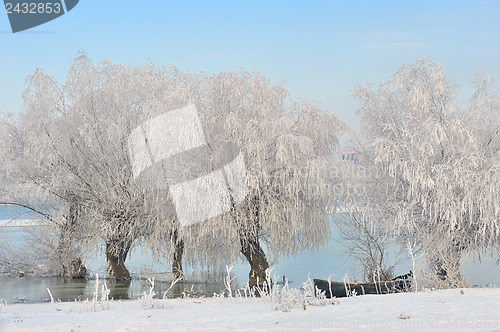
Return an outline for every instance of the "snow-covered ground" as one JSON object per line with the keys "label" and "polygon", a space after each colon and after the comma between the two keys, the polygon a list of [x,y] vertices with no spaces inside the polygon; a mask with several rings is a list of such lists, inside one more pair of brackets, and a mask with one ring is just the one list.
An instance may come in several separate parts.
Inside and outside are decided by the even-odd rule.
{"label": "snow-covered ground", "polygon": [[336,304],[316,305],[307,305],[305,310],[302,304],[293,306],[289,312],[283,312],[275,309],[276,303],[267,298],[192,298],[163,300],[162,304],[168,308],[145,310],[140,300],[128,301],[109,301],[109,310],[102,310],[102,306],[94,307],[92,302],[49,303],[4,305],[0,305],[0,331],[190,331],[257,331],[280,330],[292,331],[372,329],[382,331],[393,329],[408,331],[435,330],[456,331],[464,330],[477,331],[500,331],[500,288],[467,288],[461,290],[457,289],[386,295],[369,295],[338,299]]}

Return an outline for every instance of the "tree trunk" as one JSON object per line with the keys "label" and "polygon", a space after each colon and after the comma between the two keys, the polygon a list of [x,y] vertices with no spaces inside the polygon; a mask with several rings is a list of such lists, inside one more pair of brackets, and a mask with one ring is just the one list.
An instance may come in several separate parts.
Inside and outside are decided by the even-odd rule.
{"label": "tree trunk", "polygon": [[249,273],[249,286],[261,285],[266,279],[266,274],[265,272],[269,267],[265,254],[257,238],[255,238],[244,240],[240,240],[241,244],[241,251],[248,261],[250,265],[251,269]]}
{"label": "tree trunk", "polygon": [[174,234],[174,249],[172,267],[172,272],[174,279],[182,279],[184,275],[183,273],[182,260],[184,245],[183,241],[178,239],[177,234]]}
{"label": "tree trunk", "polygon": [[85,278],[87,275],[87,270],[85,266],[80,258],[79,258],[77,259],[76,259],[71,262],[68,270],[65,270],[66,276],[68,276],[74,278]]}
{"label": "tree trunk", "polygon": [[63,275],[68,277],[77,278],[84,278],[87,274],[87,270],[83,263],[81,258],[77,257],[73,249],[74,235],[76,231],[76,225],[79,213],[79,209],[77,203],[72,203],[70,206],[70,212],[66,223],[61,226],[59,242],[57,248],[58,259],[63,268]]}
{"label": "tree trunk", "polygon": [[108,277],[113,277],[117,280],[130,280],[130,274],[128,270],[125,265],[125,261],[127,256],[130,249],[131,243],[130,241],[123,241],[111,240],[106,243],[106,255],[107,261],[109,265],[110,271],[108,271]]}
{"label": "tree trunk", "polygon": [[461,248],[455,245],[450,248],[445,253],[441,253],[440,257],[435,260],[435,266],[436,274],[438,278],[446,283],[450,287],[462,287],[466,285],[464,280],[460,273]]}
{"label": "tree trunk", "polygon": [[259,210],[259,200],[257,197],[253,197],[250,202],[247,214],[247,220],[241,220],[239,223],[239,234],[241,249],[241,251],[249,263],[251,268],[249,274],[249,286],[262,285],[266,279],[266,275],[265,271],[270,267],[264,251],[261,246],[259,240],[259,217],[260,219]]}

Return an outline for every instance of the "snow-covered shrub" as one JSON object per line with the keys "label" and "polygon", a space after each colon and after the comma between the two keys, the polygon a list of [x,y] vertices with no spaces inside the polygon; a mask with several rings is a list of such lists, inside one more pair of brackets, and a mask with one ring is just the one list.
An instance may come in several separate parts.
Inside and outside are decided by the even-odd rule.
{"label": "snow-covered shrub", "polygon": [[[99,276],[100,275],[96,274],[96,280],[95,289],[93,295],[92,300],[87,299],[81,302],[82,308],[83,308],[82,312],[96,312],[110,310],[110,302],[109,295],[111,290],[107,286],[105,280],[101,285],[99,281]],[[50,290],[48,290],[48,291],[50,295]],[[52,302],[53,300],[51,295]]]}
{"label": "snow-covered shrub", "polygon": [[403,312],[399,314],[398,317],[399,319],[404,320],[411,319],[411,315],[408,315],[404,312]]}
{"label": "snow-covered shrub", "polygon": [[293,307],[304,303],[305,296],[301,291],[295,288],[288,288],[288,281],[280,292],[274,297],[275,309],[284,312],[290,312]]}
{"label": "snow-covered shrub", "polygon": [[231,279],[231,271],[233,268],[233,266],[230,267],[226,265],[227,276],[224,279],[224,284],[226,289],[228,293],[228,297],[232,298],[230,297],[234,296],[232,295],[231,282],[237,277],[232,277]]}
{"label": "snow-covered shrub", "polygon": [[168,309],[172,307],[166,298],[167,293],[178,280],[179,279],[175,279],[167,291],[165,291],[162,299],[154,298],[157,293],[154,291],[155,281],[154,277],[153,279],[147,278],[151,285],[148,293],[144,292],[142,296],[139,299],[142,305],[144,310],[157,309]]}
{"label": "snow-covered shrub", "polygon": [[265,279],[261,286],[257,277],[257,285],[253,287],[253,292],[258,294],[262,298],[270,298],[272,301],[278,292],[278,277],[275,275],[273,275],[273,268],[267,268],[265,271]]}
{"label": "snow-covered shrub", "polygon": [[96,284],[93,298],[92,302],[94,311],[99,311],[99,307],[101,311],[102,310],[109,310],[110,308],[109,301],[109,297],[110,291],[107,286],[105,280],[101,286],[101,294],[99,298],[99,277],[97,273],[96,276]]}
{"label": "snow-covered shrub", "polygon": [[274,309],[284,312],[289,312],[292,308],[301,305],[302,310],[306,310],[308,305],[316,306],[333,305],[341,303],[335,298],[326,299],[324,292],[317,292],[317,296],[314,295],[314,289],[313,282],[308,275],[308,279],[303,283],[299,289],[295,288],[290,288],[287,280],[280,291],[277,287],[276,287],[273,293],[272,299],[275,304]]}
{"label": "snow-covered shrub", "polygon": [[56,309],[54,305],[54,299],[51,292],[49,288],[47,288],[47,290],[50,296],[51,300],[51,306],[53,311],[54,311],[55,313]]}
{"label": "snow-covered shrub", "polygon": [[0,308],[1,308],[0,312],[2,315],[5,314],[5,308],[7,304],[7,301],[4,299],[0,299]]}

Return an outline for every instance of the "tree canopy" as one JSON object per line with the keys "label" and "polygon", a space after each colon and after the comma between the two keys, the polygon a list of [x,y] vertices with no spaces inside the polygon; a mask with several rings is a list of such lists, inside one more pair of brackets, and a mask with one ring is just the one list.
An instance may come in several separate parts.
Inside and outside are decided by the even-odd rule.
{"label": "tree canopy", "polygon": [[[101,241],[106,243],[107,258],[116,274],[129,278],[124,263],[131,246],[140,241],[160,256],[169,259],[181,252],[188,261],[210,264],[225,264],[241,252],[251,263],[251,283],[264,276],[264,271],[268,264],[260,241],[264,241],[271,255],[288,254],[316,246],[328,238],[327,209],[335,203],[330,191],[335,181],[323,171],[331,164],[336,146],[345,126],[339,118],[309,102],[293,102],[282,84],[273,84],[261,74],[244,70],[217,74],[180,72],[176,67],[158,67],[152,64],[136,67],[112,64],[108,60],[96,65],[82,54],[75,60],[63,85],[39,68],[28,80],[24,95],[24,108],[18,117],[2,121],[9,129],[1,141],[10,147],[3,151],[2,160],[8,172],[10,200],[16,204],[35,205],[43,201],[54,209],[43,212],[58,226],[61,233],[69,229],[71,240],[83,256],[95,251]],[[150,186],[134,179],[127,141],[132,131],[151,119],[189,105],[195,105],[211,153],[227,154],[230,146],[241,151],[245,167],[247,194],[242,202],[233,206],[229,212],[187,227],[180,225],[168,191],[158,190],[157,178],[149,178]],[[167,168],[181,167],[187,170],[196,168],[203,153],[182,159],[182,165],[166,164]],[[29,197],[15,196],[21,185],[32,188]],[[223,146],[217,152],[215,146]]]}
{"label": "tree canopy", "polygon": [[421,243],[426,256],[442,278],[453,284],[461,280],[458,271],[461,252],[470,249],[475,250],[496,244],[499,228],[500,205],[499,158],[500,142],[499,93],[489,89],[489,80],[479,76],[477,91],[466,108],[457,106],[454,85],[449,82],[441,66],[427,59],[422,59],[413,64],[400,67],[392,77],[375,91],[368,86],[357,86],[356,95],[361,102],[358,112],[361,117],[366,166],[374,171],[369,179],[360,184],[351,202],[361,211],[376,213],[412,241]]}

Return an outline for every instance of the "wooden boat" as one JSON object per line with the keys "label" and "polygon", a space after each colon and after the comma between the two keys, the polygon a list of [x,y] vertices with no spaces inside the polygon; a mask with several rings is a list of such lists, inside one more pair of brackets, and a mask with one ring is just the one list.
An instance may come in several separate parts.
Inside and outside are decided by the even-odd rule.
{"label": "wooden boat", "polygon": [[402,292],[408,292],[411,288],[411,282],[413,279],[413,274],[410,270],[410,273],[396,277],[388,281],[366,282],[361,283],[351,282],[345,282],[331,281],[319,279],[313,279],[317,297],[321,291],[327,298],[338,297],[344,297],[356,295],[373,294],[382,294]]}

